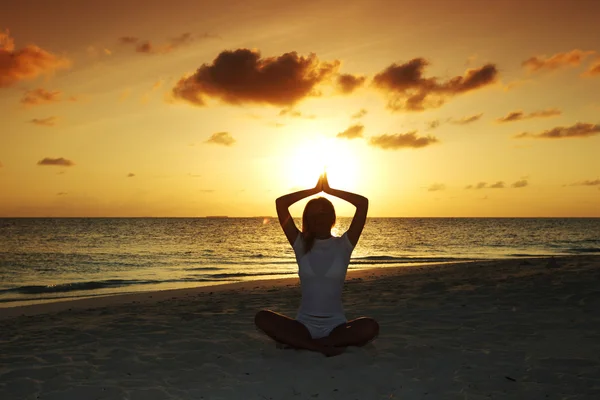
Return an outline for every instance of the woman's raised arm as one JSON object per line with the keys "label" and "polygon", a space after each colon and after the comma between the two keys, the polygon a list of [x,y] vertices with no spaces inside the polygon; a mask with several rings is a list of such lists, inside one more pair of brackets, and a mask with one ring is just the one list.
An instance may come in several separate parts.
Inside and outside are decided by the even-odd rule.
{"label": "woman's raised arm", "polygon": [[322,177],[320,176],[317,185],[313,188],[295,192],[282,196],[276,199],[276,208],[280,224],[289,242],[293,246],[299,232],[299,231],[294,222],[289,211],[289,207],[296,202],[310,196],[320,193],[323,189]]}
{"label": "woman's raised arm", "polygon": [[366,197],[353,193],[331,188],[328,183],[326,174],[323,175],[322,183],[323,191],[326,193],[344,200],[352,204],[356,207],[356,211],[346,235],[353,246],[356,246],[366,222],[369,202]]}

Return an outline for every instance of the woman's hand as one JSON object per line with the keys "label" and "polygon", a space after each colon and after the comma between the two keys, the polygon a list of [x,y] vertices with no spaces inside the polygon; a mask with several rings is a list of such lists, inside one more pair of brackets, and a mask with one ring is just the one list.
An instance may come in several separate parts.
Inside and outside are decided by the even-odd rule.
{"label": "woman's hand", "polygon": [[326,172],[324,172],[320,179],[321,187],[323,192],[330,194],[331,188],[329,185]]}
{"label": "woman's hand", "polygon": [[323,176],[321,175],[320,174],[319,179],[314,189],[314,190],[317,194],[323,191]]}

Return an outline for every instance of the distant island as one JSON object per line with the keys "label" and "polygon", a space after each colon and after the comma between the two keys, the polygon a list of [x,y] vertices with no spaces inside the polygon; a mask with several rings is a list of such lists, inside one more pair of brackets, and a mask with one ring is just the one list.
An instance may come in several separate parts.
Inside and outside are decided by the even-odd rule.
{"label": "distant island", "polygon": [[217,215],[215,216],[207,216],[204,218],[230,218],[227,216]]}

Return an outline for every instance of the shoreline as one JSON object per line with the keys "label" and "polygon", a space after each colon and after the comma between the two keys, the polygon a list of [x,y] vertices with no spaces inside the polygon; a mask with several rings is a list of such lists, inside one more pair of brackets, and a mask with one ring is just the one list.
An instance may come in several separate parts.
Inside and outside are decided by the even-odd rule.
{"label": "shoreline", "polygon": [[[4,307],[0,307],[0,320],[21,316],[28,316],[80,309],[91,309],[118,305],[162,301],[170,299],[174,300],[209,293],[228,291],[241,291],[271,287],[284,287],[299,286],[299,279],[296,274],[294,277],[251,280],[193,287],[110,294],[78,298],[52,299],[33,304]],[[590,255],[570,255],[568,256],[555,256],[523,257],[503,259],[475,259],[467,261],[456,261],[416,264],[393,267],[379,267],[347,271],[345,283],[358,279],[366,280],[422,272],[424,268],[430,271],[451,267],[459,268],[476,263],[486,264],[511,261],[518,262],[533,260],[567,259],[588,256]]]}

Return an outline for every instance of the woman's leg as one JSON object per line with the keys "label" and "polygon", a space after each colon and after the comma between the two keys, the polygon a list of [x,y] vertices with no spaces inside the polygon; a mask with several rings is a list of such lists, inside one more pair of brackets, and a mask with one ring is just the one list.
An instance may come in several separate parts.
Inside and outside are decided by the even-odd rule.
{"label": "woman's leg", "polygon": [[310,333],[306,327],[301,323],[284,315],[268,310],[260,310],[255,317],[255,325],[261,330],[275,341],[289,345],[299,349],[305,349],[320,352],[329,356],[341,353],[340,349],[336,349],[331,346],[327,346],[312,339]]}
{"label": "woman's leg", "polygon": [[316,341],[326,345],[339,347],[354,346],[363,346],[376,338],[379,333],[379,324],[374,319],[366,317],[361,317],[340,325],[333,329],[327,337],[319,339]]}

